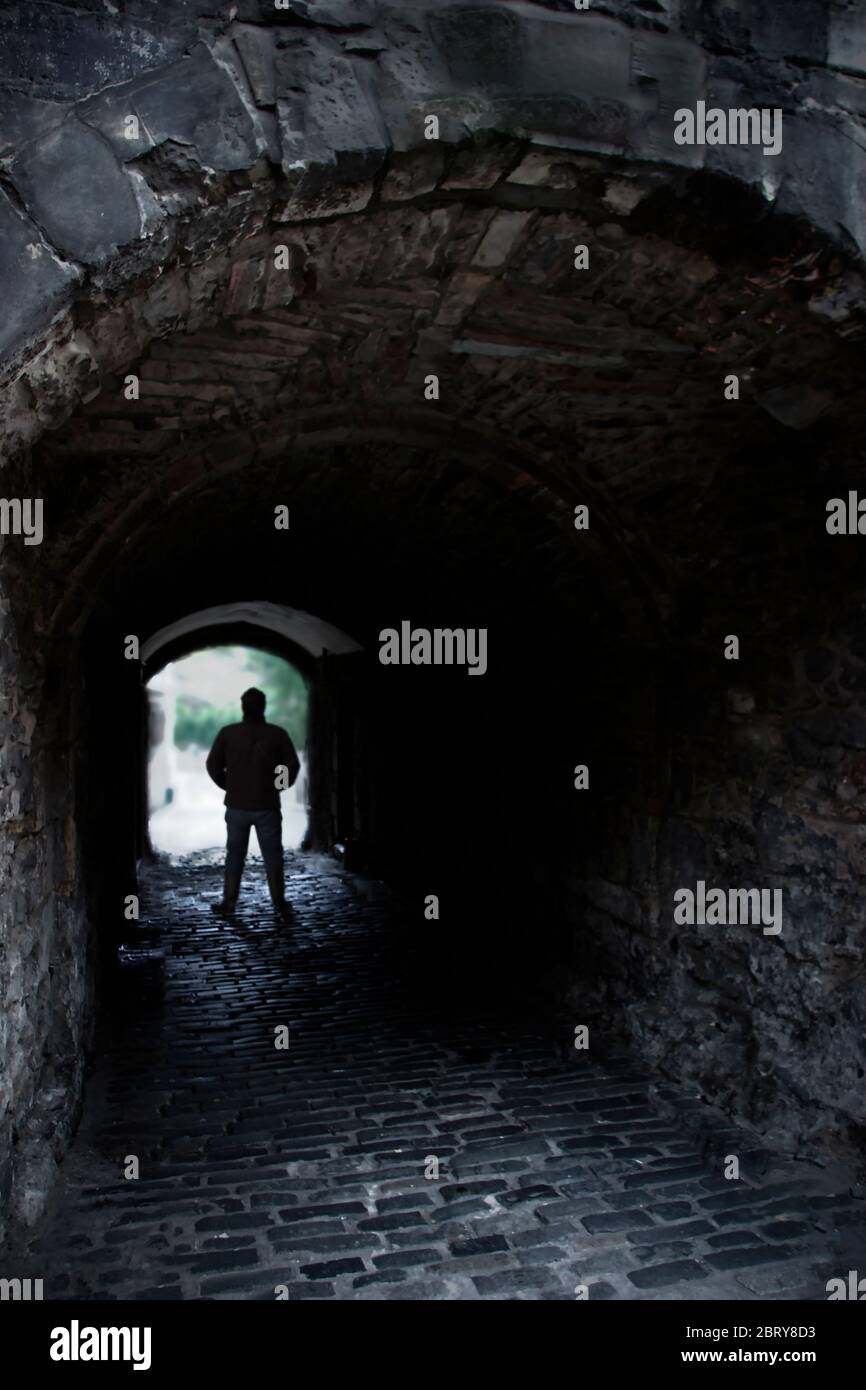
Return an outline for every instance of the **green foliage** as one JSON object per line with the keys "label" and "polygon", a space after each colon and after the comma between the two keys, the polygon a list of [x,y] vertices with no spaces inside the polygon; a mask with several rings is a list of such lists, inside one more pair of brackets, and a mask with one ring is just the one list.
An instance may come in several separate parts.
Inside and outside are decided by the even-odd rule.
{"label": "green foliage", "polygon": [[214,705],[181,695],[177,698],[174,740],[176,747],[183,749],[191,744],[209,749],[218,731],[223,725],[234,721],[226,711],[217,710]]}
{"label": "green foliage", "polygon": [[285,728],[297,748],[303,748],[306,742],[307,728],[308,698],[306,682],[297,669],[281,658],[273,654],[255,649],[247,649],[248,658],[246,668],[251,673],[249,685],[262,689],[267,697],[266,720]]}
{"label": "green foliage", "polygon": [[[231,658],[246,656],[244,670],[250,673],[246,686],[255,686],[263,690],[267,697],[266,720],[286,728],[297,749],[303,749],[306,741],[308,700],[306,683],[298,671],[281,658],[270,653],[251,648],[220,648]],[[191,744],[209,749],[219,729],[225,725],[238,722],[242,718],[239,702],[219,707],[206,700],[180,694],[177,699],[174,743],[181,749]]]}

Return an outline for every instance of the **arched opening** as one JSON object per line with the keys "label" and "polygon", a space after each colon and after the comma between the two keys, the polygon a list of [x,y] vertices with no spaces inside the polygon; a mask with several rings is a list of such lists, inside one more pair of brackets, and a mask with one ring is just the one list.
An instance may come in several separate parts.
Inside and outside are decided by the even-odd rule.
{"label": "arched opening", "polygon": [[[282,658],[264,650],[250,647],[214,646],[166,663],[146,684],[149,736],[147,768],[148,820],[147,836],[150,848],[157,853],[180,855],[222,847],[225,837],[223,798],[206,772],[206,758],[221,728],[239,722],[241,693],[252,686],[263,690],[268,701],[266,719],[287,731],[302,763],[300,773],[282,807],[283,846],[290,850],[300,848],[307,831],[307,739],[308,687],[298,670]],[[261,857],[257,846],[250,849],[253,859]]]}
{"label": "arched opening", "polygon": [[[362,648],[349,634],[311,614],[270,601],[241,601],[221,604],[191,612],[153,632],[141,646],[142,679],[149,688],[166,668],[194,653],[237,646],[262,654],[257,668],[275,679],[278,698],[276,712],[286,719],[291,737],[301,736],[302,774],[288,802],[293,827],[287,841],[288,847],[329,849],[338,837],[337,827],[330,821],[330,803],[337,768],[329,749],[329,716],[325,711],[325,669],[340,665],[340,659],[359,654]],[[208,789],[199,767],[196,797],[201,804]],[[148,816],[153,811],[153,797],[149,786],[145,792]],[[153,738],[149,726],[146,757],[149,768]],[[146,838],[139,843],[139,854],[149,847]],[[207,821],[213,836],[213,813]],[[186,758],[193,776],[193,762]],[[186,829],[180,838],[189,838]]]}

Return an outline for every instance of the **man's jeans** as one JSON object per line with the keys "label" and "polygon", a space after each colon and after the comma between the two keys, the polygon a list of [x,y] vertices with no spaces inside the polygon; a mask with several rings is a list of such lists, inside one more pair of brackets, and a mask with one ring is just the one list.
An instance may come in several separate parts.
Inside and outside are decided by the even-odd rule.
{"label": "man's jeans", "polygon": [[279,810],[255,811],[227,808],[225,815],[227,830],[226,872],[241,875],[244,866],[249,842],[250,829],[255,826],[257,838],[267,873],[282,868],[283,863],[281,830],[282,816]]}

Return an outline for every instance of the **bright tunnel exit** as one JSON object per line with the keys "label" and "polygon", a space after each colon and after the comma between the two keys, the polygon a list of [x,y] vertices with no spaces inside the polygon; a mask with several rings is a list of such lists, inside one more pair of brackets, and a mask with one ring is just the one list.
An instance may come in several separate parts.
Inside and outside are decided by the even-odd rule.
{"label": "bright tunnel exit", "polygon": [[[169,663],[147,683],[149,727],[148,802],[150,843],[155,852],[176,855],[225,847],[224,794],[206,774],[206,757],[220,728],[242,720],[240,698],[245,689],[256,686],[267,696],[266,721],[286,728],[298,753],[302,769],[295,784],[281,796],[284,848],[298,849],[304,837],[308,821],[306,740],[308,712],[307,682],[293,665],[273,653],[246,646],[214,646]],[[250,837],[249,857],[261,857],[255,835]]]}

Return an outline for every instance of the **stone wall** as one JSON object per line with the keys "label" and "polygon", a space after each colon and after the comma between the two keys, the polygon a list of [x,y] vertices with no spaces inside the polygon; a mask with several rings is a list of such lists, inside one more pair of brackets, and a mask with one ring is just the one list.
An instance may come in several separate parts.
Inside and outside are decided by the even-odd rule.
{"label": "stone wall", "polygon": [[40,1216],[56,1170],[74,1128],[93,1025],[95,962],[89,923],[84,907],[79,835],[74,814],[79,804],[74,652],[62,663],[64,687],[46,688],[46,653],[33,643],[32,616],[20,598],[15,611],[5,613],[2,672],[3,738],[2,777],[3,804],[0,843],[0,998],[4,1002],[0,1016],[0,1201],[0,1234],[7,1221],[27,1226]]}
{"label": "stone wall", "polygon": [[[787,1149],[802,1152],[815,1144],[863,1163],[864,1139],[864,833],[864,648],[860,630],[866,597],[859,571],[856,537],[829,537],[822,526],[826,498],[847,494],[851,473],[837,464],[819,480],[800,473],[802,496],[785,504],[782,526],[772,501],[788,495],[752,478],[753,530],[734,570],[714,565],[714,593],[693,594],[677,615],[680,640],[657,669],[657,678],[624,737],[623,789],[613,789],[592,843],[595,874],[574,885],[575,956],[570,1004],[576,1018],[589,1014],[605,1034],[619,1025],[642,1056],[731,1114],[744,1115]],[[765,936],[760,926],[676,925],[674,893],[702,880],[710,887],[782,890],[782,933]],[[724,637],[747,634],[738,663],[723,660]],[[719,501],[733,529],[738,505]]]}

